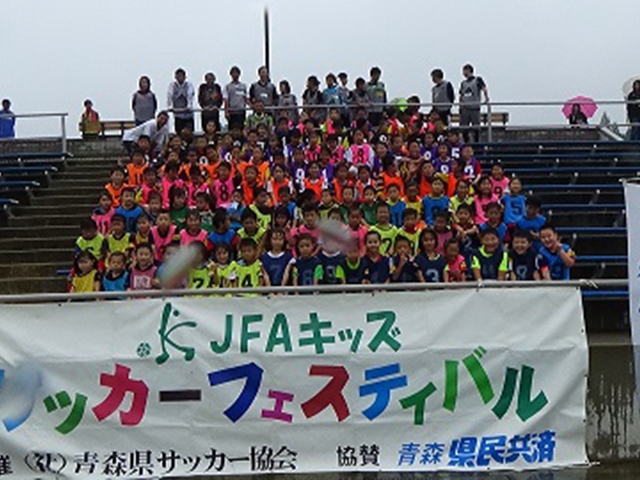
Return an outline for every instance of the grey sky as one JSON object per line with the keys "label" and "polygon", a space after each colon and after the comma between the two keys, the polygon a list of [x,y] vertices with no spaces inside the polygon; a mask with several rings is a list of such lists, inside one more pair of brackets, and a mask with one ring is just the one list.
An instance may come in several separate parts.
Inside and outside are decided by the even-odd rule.
{"label": "grey sky", "polygon": [[[323,79],[326,72],[348,71],[352,83],[358,75],[366,77],[371,65],[380,65],[391,97],[417,94],[424,100],[430,100],[429,70],[440,66],[457,87],[462,64],[471,62],[486,81],[493,101],[541,100],[563,100],[581,93],[599,99],[622,99],[621,84],[629,77],[640,73],[640,67],[631,53],[640,39],[640,31],[637,27],[636,0],[533,0],[462,0],[443,2],[416,0],[326,0],[314,2],[303,0],[169,0],[137,1],[111,0],[104,2],[89,0],[1,0],[0,58],[2,63],[0,96],[12,98],[15,112],[69,111],[69,129],[75,133],[84,98],[91,98],[103,119],[131,118],[130,99],[140,75],[147,74],[152,78],[152,87],[164,107],[167,86],[176,67],[184,67],[196,87],[205,72],[214,71],[222,84],[227,82],[229,66],[239,64],[247,84],[256,78],[256,68],[263,62],[262,7],[268,3],[271,12],[272,80],[288,79],[299,96],[307,76],[314,73]],[[558,109],[514,110],[513,122],[563,122]],[[18,134],[27,135],[54,128],[51,122],[28,123],[25,119],[18,124]],[[602,107],[596,117],[606,110],[618,121],[624,120],[623,107]]]}

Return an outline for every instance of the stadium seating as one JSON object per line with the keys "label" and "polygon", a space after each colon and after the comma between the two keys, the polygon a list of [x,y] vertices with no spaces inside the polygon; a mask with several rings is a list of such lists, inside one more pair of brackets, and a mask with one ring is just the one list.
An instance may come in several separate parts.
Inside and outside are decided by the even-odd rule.
{"label": "stadium seating", "polygon": [[[515,174],[522,179],[525,192],[540,197],[543,204],[543,214],[558,227],[564,241],[570,244],[578,254],[578,262],[572,273],[572,278],[621,278],[626,276],[627,256],[624,202],[621,179],[640,175],[640,142],[553,141],[549,142],[508,142],[476,145],[476,152],[486,171],[492,161],[500,160],[507,175]],[[74,240],[78,234],[79,221],[90,214],[101,188],[107,181],[110,168],[115,165],[120,152],[114,151],[112,155],[100,158],[80,157],[68,160],[37,155],[0,155],[0,205],[3,211],[10,210],[8,225],[0,228],[0,292],[62,291],[66,288],[64,276],[70,265]],[[626,293],[620,290],[584,294],[588,303],[609,302],[622,310],[626,309]]]}

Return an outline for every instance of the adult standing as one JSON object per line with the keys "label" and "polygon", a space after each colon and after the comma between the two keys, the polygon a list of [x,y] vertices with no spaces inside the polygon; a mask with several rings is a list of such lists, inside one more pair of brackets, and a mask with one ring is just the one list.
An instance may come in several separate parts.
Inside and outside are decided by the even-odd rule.
{"label": "adult standing", "polygon": [[305,111],[309,117],[313,119],[317,125],[315,126],[320,126],[325,121],[326,117],[324,108],[318,106],[323,105],[323,95],[319,88],[320,84],[319,80],[314,74],[308,77],[306,84],[306,88],[302,95],[302,100],[305,107]]}
{"label": "adult standing", "polygon": [[436,104],[433,108],[439,115],[445,125],[448,125],[450,119],[452,104],[455,99],[455,93],[452,84],[444,78],[444,72],[440,69],[434,69],[431,73],[431,78],[433,83],[432,92],[432,103]]}
{"label": "adult standing", "polygon": [[[630,140],[640,141],[640,103],[627,103],[627,111],[629,122],[633,124],[631,128],[631,133]],[[635,80],[633,83],[632,89],[627,98],[627,102],[640,102],[640,80]]]}
{"label": "adult standing", "polygon": [[220,132],[220,123],[219,112],[223,102],[223,98],[221,86],[216,82],[216,78],[214,74],[210,72],[206,73],[204,79],[206,81],[199,86],[198,95],[198,102],[202,110],[201,115],[201,125],[202,131],[205,131],[206,124],[210,121],[214,122],[216,126],[216,131]]}
{"label": "adult standing", "polygon": [[8,139],[15,138],[15,118],[14,114],[11,110],[11,101],[8,99],[2,99],[2,110],[0,110],[0,139]]}
{"label": "adult standing", "polygon": [[122,139],[123,146],[129,153],[135,147],[140,137],[145,136],[149,138],[152,150],[157,153],[162,149],[169,135],[168,120],[169,122],[169,114],[165,111],[160,111],[156,118],[151,119],[146,122],[124,132]]}
{"label": "adult standing", "polygon": [[151,82],[149,76],[141,76],[138,83],[139,87],[137,91],[133,94],[132,101],[132,108],[134,115],[135,124],[139,125],[153,119],[155,116],[158,105],[156,95],[151,90]]}
{"label": "adult standing", "polygon": [[280,107],[276,113],[277,118],[286,117],[293,125],[297,125],[299,117],[296,95],[291,92],[290,84],[285,78],[279,82],[280,93],[278,99],[278,106]]}
{"label": "adult standing", "polygon": [[475,142],[479,140],[480,113],[481,95],[484,95],[485,103],[489,103],[488,89],[482,77],[474,75],[474,66],[467,64],[463,66],[462,72],[464,79],[461,83],[459,92],[460,112],[460,126],[463,130],[464,141],[467,142],[473,137]]}
{"label": "adult standing", "polygon": [[380,79],[382,73],[380,67],[375,66],[370,69],[370,79],[367,85],[367,94],[372,104],[369,110],[369,122],[375,127],[379,126],[383,119],[383,114],[387,100],[386,86]]}
{"label": "adult standing", "polygon": [[261,66],[258,70],[259,79],[251,85],[249,93],[250,103],[251,101],[252,106],[256,99],[262,100],[266,112],[270,113],[272,109],[270,108],[277,105],[278,94],[275,85],[270,81],[268,69],[264,66]]}
{"label": "adult standing", "polygon": [[243,129],[246,117],[247,101],[247,86],[240,81],[241,71],[239,67],[233,66],[230,70],[231,81],[224,87],[223,94],[225,109],[225,116],[227,120],[229,130],[236,128]]}
{"label": "adult standing", "polygon": [[187,127],[194,131],[194,122],[193,107],[195,92],[193,85],[187,80],[185,70],[179,67],[175,72],[175,80],[169,84],[167,96],[167,104],[168,110],[174,112],[174,126],[176,133],[180,134],[183,129]]}

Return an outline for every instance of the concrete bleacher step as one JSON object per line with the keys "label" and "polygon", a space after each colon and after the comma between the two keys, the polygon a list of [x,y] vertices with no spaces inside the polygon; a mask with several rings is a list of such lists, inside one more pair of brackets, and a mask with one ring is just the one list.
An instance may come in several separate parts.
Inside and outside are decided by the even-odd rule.
{"label": "concrete bleacher step", "polygon": [[43,245],[44,248],[29,250],[0,250],[0,264],[21,263],[33,263],[54,262],[67,263],[69,266],[73,260],[73,248],[47,248]]}
{"label": "concrete bleacher step", "polygon": [[90,173],[101,172],[101,173],[108,172],[118,164],[115,162],[105,162],[98,164],[94,165],[90,164],[89,165],[81,164],[71,166],[68,168],[74,172],[86,173]]}
{"label": "concrete bleacher step", "polygon": [[[551,212],[545,212],[546,219],[555,225],[563,227],[570,226],[580,227],[581,226],[601,226],[605,227],[610,226],[614,226],[614,224],[621,216],[621,211],[615,212],[592,211],[588,212],[563,211],[553,211]],[[623,223],[618,226],[625,226]]]}
{"label": "concrete bleacher step", "polygon": [[[78,235],[73,236],[66,236],[41,238],[37,237],[33,238],[0,238],[0,250],[30,250],[44,247],[49,248],[73,248]],[[80,230],[78,227],[78,233]]]}
{"label": "concrete bleacher step", "polygon": [[22,277],[0,278],[0,294],[17,294],[40,293],[45,293],[49,292],[54,293],[67,291],[67,282],[65,277],[57,276],[53,276],[41,277],[37,276],[35,277]]}
{"label": "concrete bleacher step", "polygon": [[89,176],[85,178],[61,179],[56,179],[51,182],[51,186],[57,188],[82,187],[88,187],[96,189],[98,191],[103,188],[108,181],[108,177],[101,177]]}
{"label": "concrete bleacher step", "polygon": [[93,171],[81,171],[71,170],[60,173],[55,176],[55,180],[65,180],[88,179],[96,179],[100,178],[105,183],[108,181],[110,173],[110,169],[105,169],[103,170]]}
{"label": "concrete bleacher step", "polygon": [[[16,217],[25,217],[31,215],[39,216],[44,215],[53,215],[61,211],[61,207],[58,205],[35,205],[33,206],[21,206],[12,208],[12,215]],[[86,203],[71,205],[64,207],[64,213],[72,215],[81,215],[90,216],[92,211],[97,205],[97,194],[95,203]]]}
{"label": "concrete bleacher step", "polygon": [[0,278],[29,277],[43,277],[56,275],[57,270],[70,268],[70,262],[43,262],[39,263],[16,263],[0,265]]}
{"label": "concrete bleacher step", "polygon": [[45,238],[48,236],[62,236],[76,234],[79,229],[79,225],[50,225],[43,229],[30,227],[0,227],[0,238],[17,238],[21,239],[34,238]]}
{"label": "concrete bleacher step", "polygon": [[62,195],[81,195],[94,196],[99,192],[96,192],[96,188],[93,186],[79,185],[81,186],[66,186],[58,187],[57,185],[53,184],[50,188],[39,190],[33,193],[35,197],[48,197]]}
{"label": "concrete bleacher step", "polygon": [[[86,204],[89,202],[97,202],[97,197],[99,194],[100,190],[98,189],[89,194],[67,194],[43,196],[34,197],[30,204],[34,206],[57,205],[61,206],[60,212],[64,212],[64,206],[71,206],[81,204]],[[91,211],[86,213],[90,216]]]}
{"label": "concrete bleacher step", "polygon": [[71,214],[69,215],[60,213],[48,215],[38,215],[19,217],[12,217],[8,219],[8,223],[9,227],[29,227],[37,229],[47,228],[52,225],[67,226],[72,226],[79,228],[80,221],[90,216],[90,211],[85,214]]}

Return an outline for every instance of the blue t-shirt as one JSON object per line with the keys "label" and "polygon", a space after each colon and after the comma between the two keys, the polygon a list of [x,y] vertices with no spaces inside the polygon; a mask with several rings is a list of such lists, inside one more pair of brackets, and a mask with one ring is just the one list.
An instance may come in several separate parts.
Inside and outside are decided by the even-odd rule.
{"label": "blue t-shirt", "polygon": [[538,215],[533,219],[528,219],[524,216],[519,220],[516,223],[517,228],[522,230],[527,231],[539,232],[546,222],[546,218],[542,215]]}
{"label": "blue t-shirt", "polygon": [[140,206],[137,205],[133,208],[128,210],[121,206],[116,208],[115,213],[124,216],[125,220],[125,231],[128,233],[135,234],[137,230],[137,221],[139,216],[145,212]]}
{"label": "blue t-shirt", "polygon": [[212,231],[208,234],[207,238],[208,242],[210,242],[213,247],[218,244],[224,244],[230,246],[232,245],[232,242],[236,234],[232,229],[228,229],[225,233],[219,233]]}
{"label": "blue t-shirt", "polygon": [[416,262],[422,273],[424,278],[427,283],[436,283],[444,281],[444,270],[446,266],[446,261],[444,257],[438,254],[435,258],[429,259],[422,251],[416,258]]}
{"label": "blue t-shirt", "polygon": [[390,211],[390,223],[397,227],[401,227],[403,224],[403,214],[406,208],[405,201],[400,200],[394,205],[389,202],[388,203]]}
{"label": "blue t-shirt", "polygon": [[506,195],[501,198],[504,208],[504,214],[503,221],[507,224],[515,224],[524,216],[526,197],[523,195]]}
{"label": "blue t-shirt", "polygon": [[340,284],[344,273],[343,266],[345,259],[344,254],[339,253],[334,255],[326,254],[323,250],[317,255],[323,268],[323,276],[320,284]]}
{"label": "blue t-shirt", "polygon": [[114,277],[111,272],[107,272],[103,277],[102,282],[103,291],[112,292],[121,292],[126,291],[129,285],[129,271],[125,271],[118,277]]}
{"label": "blue t-shirt", "polygon": [[[497,226],[498,227],[492,227],[497,231],[499,239],[503,244],[505,242],[507,233],[508,233],[508,228],[504,221]],[[479,226],[479,231],[482,232],[489,228],[492,228],[486,223],[484,223]]]}
{"label": "blue t-shirt", "polygon": [[449,203],[449,198],[443,195],[439,198],[433,198],[430,196],[425,196],[422,201],[425,218],[426,223],[430,226],[434,225],[433,224],[435,214],[441,211],[447,211]]}
{"label": "blue t-shirt", "polygon": [[[570,268],[566,266],[558,253],[552,253],[544,247],[540,247],[539,253],[544,259],[548,265],[550,275],[552,280],[570,280]],[[571,248],[567,244],[562,244],[562,250],[567,253],[571,252]]]}
{"label": "blue t-shirt", "polygon": [[367,256],[363,257],[361,261],[363,268],[363,279],[368,281],[372,284],[381,284],[386,283],[390,276],[390,258],[381,255],[377,261],[373,261]]}
{"label": "blue t-shirt", "polygon": [[262,254],[260,259],[272,286],[282,286],[282,283],[285,270],[287,266],[292,260],[293,256],[290,252],[281,252],[281,255],[275,256],[269,252]]}

